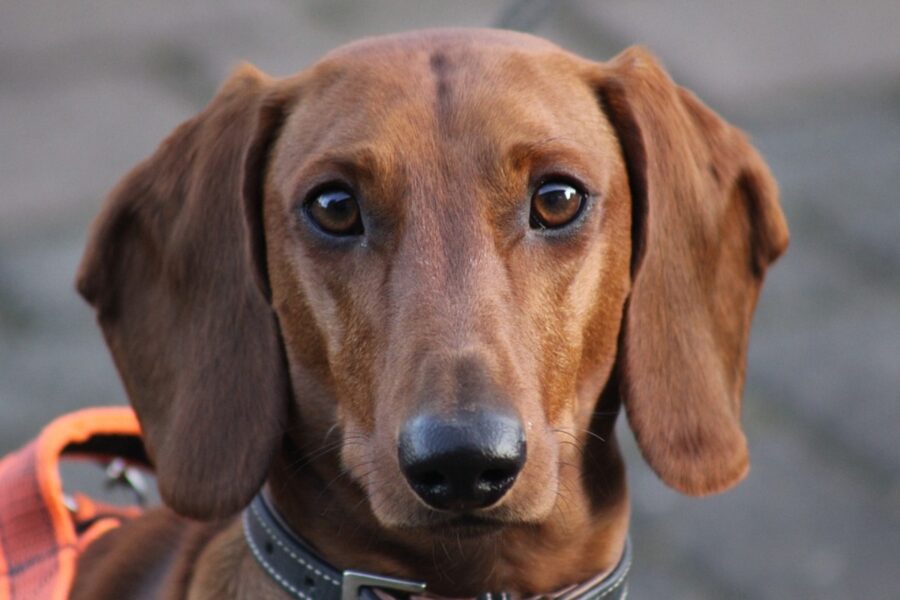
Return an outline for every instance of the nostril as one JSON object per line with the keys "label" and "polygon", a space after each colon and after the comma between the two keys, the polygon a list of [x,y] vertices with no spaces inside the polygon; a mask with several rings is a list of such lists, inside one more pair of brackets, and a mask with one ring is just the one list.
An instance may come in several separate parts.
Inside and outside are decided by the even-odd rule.
{"label": "nostril", "polygon": [[517,474],[517,470],[510,468],[498,468],[486,470],[482,473],[479,480],[490,485],[502,485],[506,483]]}
{"label": "nostril", "polygon": [[437,471],[428,471],[412,475],[411,478],[415,485],[432,488],[438,487],[446,484],[446,477],[441,473]]}

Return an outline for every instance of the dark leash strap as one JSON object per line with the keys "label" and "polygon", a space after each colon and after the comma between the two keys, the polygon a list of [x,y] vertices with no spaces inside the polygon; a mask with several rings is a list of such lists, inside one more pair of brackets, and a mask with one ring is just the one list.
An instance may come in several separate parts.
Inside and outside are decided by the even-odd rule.
{"label": "dark leash strap", "polygon": [[[242,516],[245,539],[254,557],[265,572],[293,597],[302,600],[388,600],[392,598],[435,598],[427,594],[423,583],[351,570],[339,571],[323,560],[306,543],[293,533],[261,491],[244,511]],[[555,593],[537,597],[555,600],[624,600],[627,594],[627,579],[632,560],[630,540],[626,540],[623,556],[613,570]],[[491,592],[479,595],[476,600],[510,600],[511,596],[503,592]]]}

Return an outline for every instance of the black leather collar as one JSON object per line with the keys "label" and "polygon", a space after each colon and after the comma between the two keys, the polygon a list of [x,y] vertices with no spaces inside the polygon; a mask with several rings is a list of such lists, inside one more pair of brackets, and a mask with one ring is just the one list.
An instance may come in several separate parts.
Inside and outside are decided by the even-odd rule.
{"label": "black leather collar", "polygon": [[[264,571],[294,598],[302,600],[383,600],[387,598],[430,597],[426,592],[424,583],[404,580],[351,570],[339,571],[323,560],[303,541],[292,532],[261,491],[244,511],[242,516],[245,539],[252,553]],[[540,598],[560,600],[624,600],[627,595],[627,578],[632,560],[630,540],[626,540],[623,556],[611,572]],[[505,600],[511,596],[501,593],[482,593],[476,600]]]}

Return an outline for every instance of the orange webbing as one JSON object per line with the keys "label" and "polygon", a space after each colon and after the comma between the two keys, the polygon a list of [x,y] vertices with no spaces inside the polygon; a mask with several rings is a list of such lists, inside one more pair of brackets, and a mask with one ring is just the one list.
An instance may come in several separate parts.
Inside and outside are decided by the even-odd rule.
{"label": "orange webbing", "polygon": [[[85,442],[94,435],[115,435],[140,436],[140,429],[133,411],[126,407],[108,407],[81,410],[61,417],[46,426],[37,439],[0,461],[0,600],[18,600],[23,597],[62,600],[66,597],[74,577],[78,553],[90,542],[119,523],[119,518],[95,518],[99,513],[107,514],[83,496],[79,497],[79,510],[73,515],[65,505],[58,465],[61,452],[68,444]],[[126,516],[134,511],[113,509],[108,514]],[[77,531],[75,523],[89,523],[84,531]]]}

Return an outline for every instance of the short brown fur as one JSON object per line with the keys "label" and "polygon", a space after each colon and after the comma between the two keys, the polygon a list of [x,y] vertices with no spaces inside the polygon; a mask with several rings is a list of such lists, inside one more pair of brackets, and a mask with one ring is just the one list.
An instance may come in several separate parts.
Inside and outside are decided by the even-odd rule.
{"label": "short brown fur", "polygon": [[[622,403],[645,458],[667,484],[696,496],[728,489],[745,475],[749,461],[739,416],[751,314],[767,265],[786,249],[788,234],[771,174],[745,137],[672,81],[648,52],[635,47],[606,64],[587,61],[531,36],[487,30],[447,30],[372,39],[340,49],[297,76],[275,81],[247,66],[237,71],[203,112],[180,127],[112,192],[94,227],[78,278],[78,289],[93,305],[142,426],[168,508],[153,512],[103,538],[84,555],[72,597],[275,598],[284,594],[252,560],[235,517],[266,481],[274,501],[292,527],[334,565],[427,581],[431,591],[456,596],[501,589],[524,595],[551,591],[612,567],[622,551],[629,515],[624,470],[612,426]],[[449,527],[446,515],[426,507],[406,484],[397,464],[397,430],[416,409],[447,411],[468,401],[512,407],[526,425],[528,459],[514,486],[498,503],[479,511],[500,524],[488,532]],[[355,189],[366,217],[365,240],[335,246],[300,217],[299,204],[316,186],[337,179]],[[528,204],[535,185],[554,175],[576,178],[595,201],[574,231],[557,237],[528,227]]]}

